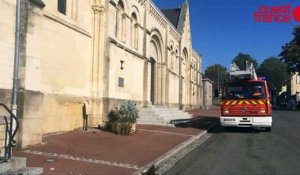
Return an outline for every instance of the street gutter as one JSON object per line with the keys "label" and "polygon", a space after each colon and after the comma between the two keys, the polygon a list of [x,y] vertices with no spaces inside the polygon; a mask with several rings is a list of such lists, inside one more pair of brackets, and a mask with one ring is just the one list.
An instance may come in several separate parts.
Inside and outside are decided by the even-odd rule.
{"label": "street gutter", "polygon": [[188,154],[196,148],[202,144],[212,136],[212,134],[209,134],[208,131],[214,128],[220,124],[217,122],[213,124],[208,128],[209,129],[203,131],[178,145],[171,150],[161,156],[132,174],[133,175],[160,175],[172,168],[177,162]]}

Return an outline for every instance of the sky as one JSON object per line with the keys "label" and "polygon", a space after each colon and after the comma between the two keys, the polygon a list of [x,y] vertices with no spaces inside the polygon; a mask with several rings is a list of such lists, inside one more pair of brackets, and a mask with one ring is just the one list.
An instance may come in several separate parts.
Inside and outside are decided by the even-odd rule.
{"label": "sky", "polygon": [[[192,37],[192,42],[194,50],[201,54],[203,59],[202,62],[203,70],[214,64],[220,64],[228,68],[234,57],[241,53],[249,54],[261,64],[266,58],[273,56],[278,56],[280,54],[282,46],[293,39],[292,31],[295,26],[300,24],[300,22],[293,20],[287,23],[263,23],[255,22],[254,17],[254,12],[257,11],[260,6],[279,6],[290,5],[292,10],[300,5],[300,0],[189,0],[190,8],[191,27]],[[175,8],[180,6],[185,0],[153,0],[154,3],[161,9]]]}

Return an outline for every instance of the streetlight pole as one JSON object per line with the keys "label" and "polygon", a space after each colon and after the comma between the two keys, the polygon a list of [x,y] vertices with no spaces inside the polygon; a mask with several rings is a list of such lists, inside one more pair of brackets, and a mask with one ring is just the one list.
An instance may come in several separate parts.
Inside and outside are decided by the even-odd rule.
{"label": "streetlight pole", "polygon": [[217,97],[219,97],[219,68],[220,66],[218,64],[217,71],[217,81],[218,79],[217,86],[217,90],[218,88],[217,92],[217,94],[218,92]]}

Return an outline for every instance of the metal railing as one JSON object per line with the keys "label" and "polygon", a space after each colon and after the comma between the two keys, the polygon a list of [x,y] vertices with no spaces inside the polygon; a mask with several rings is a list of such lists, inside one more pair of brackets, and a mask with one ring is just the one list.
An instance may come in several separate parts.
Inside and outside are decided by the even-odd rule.
{"label": "metal railing", "polygon": [[10,116],[1,116],[0,114],[0,163],[5,162],[7,162],[11,157],[12,153],[12,149],[15,145],[16,147],[16,142],[14,139],[15,136],[19,127],[19,123],[16,117],[11,111],[5,104],[0,103],[0,108],[5,110],[9,115]]}

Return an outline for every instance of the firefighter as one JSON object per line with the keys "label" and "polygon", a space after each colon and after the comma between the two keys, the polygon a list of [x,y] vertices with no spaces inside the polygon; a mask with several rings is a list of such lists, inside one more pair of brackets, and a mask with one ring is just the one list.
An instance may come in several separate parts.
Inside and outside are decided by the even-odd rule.
{"label": "firefighter", "polygon": [[254,87],[254,91],[252,95],[253,96],[261,96],[262,94],[261,87]]}

